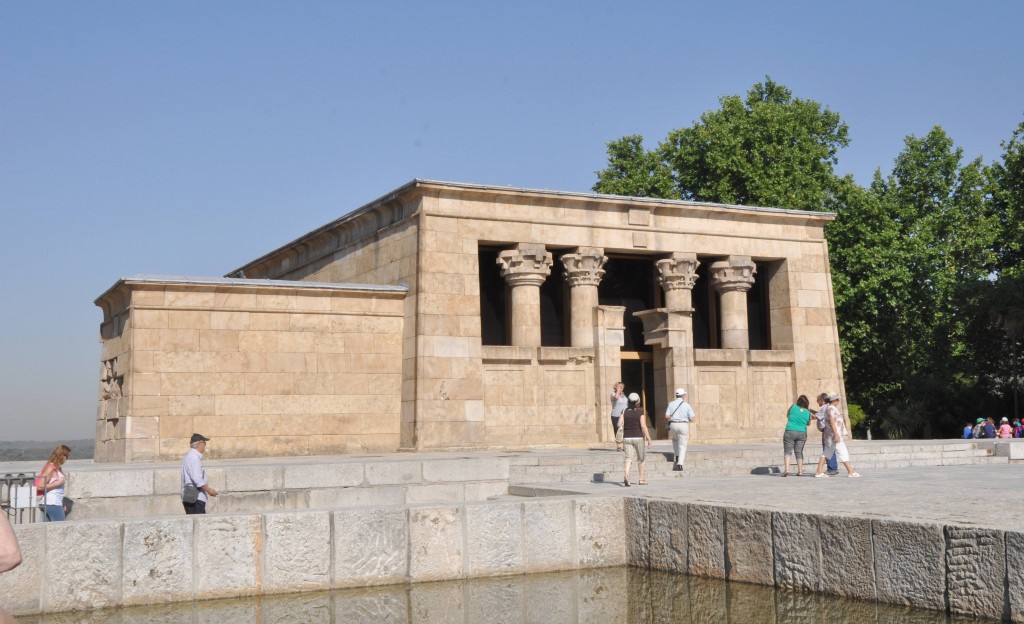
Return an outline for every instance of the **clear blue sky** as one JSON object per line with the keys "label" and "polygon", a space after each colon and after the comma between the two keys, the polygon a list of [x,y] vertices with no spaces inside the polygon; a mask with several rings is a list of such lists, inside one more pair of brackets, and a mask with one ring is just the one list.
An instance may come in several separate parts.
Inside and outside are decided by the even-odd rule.
{"label": "clear blue sky", "polygon": [[992,162],[1024,115],[1024,2],[606,2],[168,2],[0,2],[0,258],[3,274],[0,314],[0,439],[66,439],[93,437],[98,388],[100,311],[91,302],[119,278],[135,273],[219,276],[415,178],[588,192],[605,160],[605,142],[627,134],[642,133],[652,148],[672,129],[690,125],[723,94],[743,93],[766,75],[838,112],[850,126],[851,146],[840,153],[839,169],[866,184],[877,166],[887,173],[905,137],[941,124],[969,156]]}

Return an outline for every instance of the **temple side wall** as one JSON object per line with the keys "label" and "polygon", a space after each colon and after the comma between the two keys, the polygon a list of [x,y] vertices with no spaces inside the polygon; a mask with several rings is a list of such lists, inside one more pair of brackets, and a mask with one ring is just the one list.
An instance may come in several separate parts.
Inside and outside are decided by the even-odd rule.
{"label": "temple side wall", "polygon": [[101,332],[103,366],[97,424],[96,461],[146,461],[179,459],[196,430],[214,439],[208,450],[209,457],[289,456],[364,451],[394,451],[399,445],[400,388],[404,292],[268,286],[258,287],[242,283],[218,284],[132,282],[129,278],[100,299],[106,316]]}

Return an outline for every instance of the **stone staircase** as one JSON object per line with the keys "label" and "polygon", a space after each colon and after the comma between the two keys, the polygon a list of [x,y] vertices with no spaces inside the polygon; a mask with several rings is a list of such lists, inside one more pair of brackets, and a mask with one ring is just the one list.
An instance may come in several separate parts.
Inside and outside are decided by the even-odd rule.
{"label": "stone staircase", "polygon": [[[647,453],[645,469],[648,479],[671,478],[687,478],[782,473],[782,443],[767,445],[698,446],[688,449],[685,472],[672,471],[672,447],[661,440]],[[995,455],[993,448],[973,441],[854,441],[849,442],[852,465],[859,471],[886,468],[903,468],[921,466],[965,465],[986,463],[1005,464],[1009,458]],[[510,459],[510,493],[515,493],[515,486],[527,484],[622,481],[624,456],[610,447],[564,457],[536,458],[525,456]],[[813,473],[820,453],[819,446],[808,444],[805,453],[806,460],[805,471]],[[795,462],[790,469],[796,471]]]}

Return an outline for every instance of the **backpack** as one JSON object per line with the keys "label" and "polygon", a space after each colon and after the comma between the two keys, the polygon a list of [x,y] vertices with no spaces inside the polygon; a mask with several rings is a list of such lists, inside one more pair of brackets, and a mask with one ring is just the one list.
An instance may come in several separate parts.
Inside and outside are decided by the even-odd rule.
{"label": "backpack", "polygon": [[815,415],[816,423],[817,428],[819,432],[825,432],[825,422],[826,410],[827,406],[823,406]]}

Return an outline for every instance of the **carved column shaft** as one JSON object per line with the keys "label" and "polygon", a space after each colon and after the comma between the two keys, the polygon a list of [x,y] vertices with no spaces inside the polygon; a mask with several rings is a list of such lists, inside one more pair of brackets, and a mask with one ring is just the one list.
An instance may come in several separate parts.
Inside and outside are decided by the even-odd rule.
{"label": "carved column shaft", "polygon": [[541,346],[540,287],[550,274],[552,263],[552,254],[546,251],[543,245],[520,243],[515,249],[502,251],[496,261],[501,267],[501,274],[509,285],[511,292],[511,341],[513,346]]}
{"label": "carved column shaft", "polygon": [[754,283],[756,271],[756,266],[749,256],[731,256],[726,260],[716,262],[711,265],[712,282],[720,297],[720,304],[719,314],[722,333],[722,349],[749,349],[749,337],[747,315],[747,293]]}
{"label": "carved column shaft", "polygon": [[561,256],[567,278],[570,284],[571,310],[571,347],[593,347],[595,330],[594,323],[594,309],[599,304],[598,287],[601,279],[605,272],[603,268],[608,259],[600,248],[580,247],[576,253]]}

